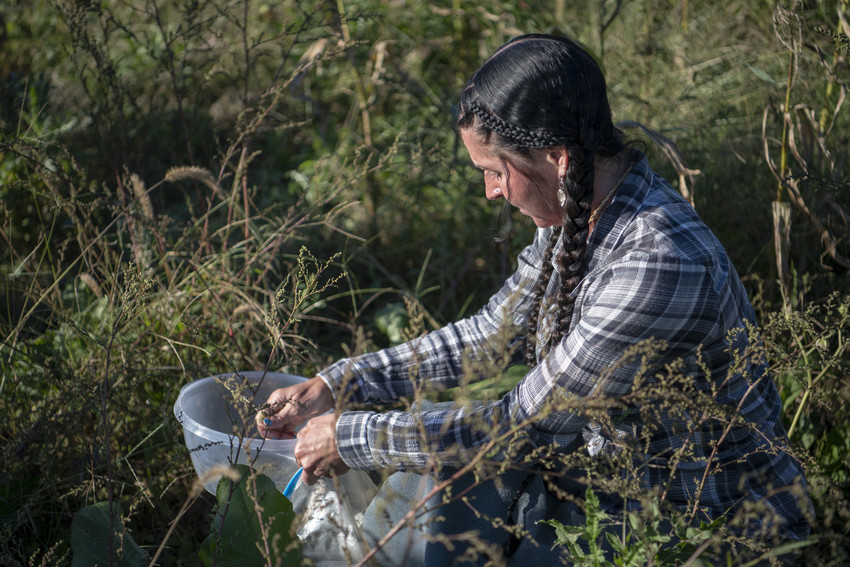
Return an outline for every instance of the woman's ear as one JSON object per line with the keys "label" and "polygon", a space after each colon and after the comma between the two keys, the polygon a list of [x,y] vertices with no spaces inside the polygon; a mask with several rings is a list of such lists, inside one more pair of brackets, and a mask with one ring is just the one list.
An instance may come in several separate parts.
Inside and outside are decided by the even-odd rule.
{"label": "woman's ear", "polygon": [[565,175],[569,164],[569,155],[565,146],[558,147],[549,149],[547,155],[547,160],[558,167],[559,176]]}

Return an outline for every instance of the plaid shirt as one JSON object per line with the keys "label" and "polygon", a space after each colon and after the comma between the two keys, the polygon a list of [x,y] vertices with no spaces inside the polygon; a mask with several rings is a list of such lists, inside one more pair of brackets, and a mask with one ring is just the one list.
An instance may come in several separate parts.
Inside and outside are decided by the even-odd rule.
{"label": "plaid shirt", "polygon": [[[740,371],[728,372],[736,351],[748,343],[746,333],[738,333],[731,346],[729,332],[755,320],[745,289],[720,243],[691,208],[643,159],[630,171],[589,236],[586,275],[574,291],[575,307],[569,333],[503,399],[480,406],[431,411],[342,412],[336,427],[337,446],[342,459],[353,469],[392,467],[403,470],[423,467],[437,455],[444,464],[462,465],[469,457],[457,447],[475,450],[489,441],[494,429],[503,432],[521,424],[524,453],[543,445],[572,451],[583,445],[592,455],[616,446],[618,439],[580,412],[544,410],[550,401],[628,395],[646,360],[640,356],[622,357],[626,350],[650,338],[667,344],[655,367],[681,359],[677,370],[693,377],[693,387],[736,409],[750,426],[732,427],[712,457],[713,448],[728,422],[713,420],[687,434],[681,420],[660,411],[650,433],[643,429],[641,449],[650,465],[641,467],[641,482],[646,488],[664,486],[670,481],[670,467],[677,469],[673,482],[667,489],[668,502],[685,506],[703,481],[707,461],[722,467],[708,475],[698,501],[709,518],[732,509],[743,500],[764,501],[789,522],[782,532],[795,538],[808,532],[793,491],[783,489],[804,481],[801,466],[785,452],[772,450],[767,445],[785,443],[786,435],[780,420],[780,399],[763,363],[746,359]],[[514,329],[513,345],[526,342],[523,333],[551,229],[538,229],[534,242],[519,254],[517,271],[477,314],[405,344],[335,363],[319,374],[334,391],[345,383],[345,395],[354,402],[391,401],[414,394],[419,381],[445,387],[456,386],[470,362],[506,357],[506,329]],[[623,436],[634,435],[645,426],[637,415],[624,413],[616,427]],[[687,437],[693,451],[676,465],[667,466]],[[555,270],[546,295],[550,303],[561,283]]]}

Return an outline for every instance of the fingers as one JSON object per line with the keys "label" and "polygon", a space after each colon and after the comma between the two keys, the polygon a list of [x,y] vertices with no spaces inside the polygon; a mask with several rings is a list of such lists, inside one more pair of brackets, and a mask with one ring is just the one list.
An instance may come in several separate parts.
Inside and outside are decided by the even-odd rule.
{"label": "fingers", "polygon": [[262,428],[258,426],[258,430],[261,436],[267,439],[276,440],[288,440],[295,439],[296,435],[292,433]]}
{"label": "fingers", "polygon": [[299,391],[291,388],[284,388],[275,391],[271,394],[266,402],[265,406],[257,415],[257,423],[268,429],[283,430],[287,424],[294,421],[307,412],[307,408],[303,402],[298,401],[302,396]]}
{"label": "fingers", "polygon": [[295,437],[295,429],[303,421],[297,412],[288,407],[292,396],[285,388],[272,393],[265,408],[258,412],[256,416],[256,425],[261,436],[272,439],[286,439]]}
{"label": "fingers", "polygon": [[315,484],[322,475],[317,471],[315,472],[310,472],[305,468],[302,474],[302,480],[306,485],[311,486]]}
{"label": "fingers", "polygon": [[285,439],[294,437],[296,428],[312,417],[325,412],[333,406],[333,396],[327,385],[320,378],[316,377],[308,381],[274,391],[268,398],[265,408],[258,412],[256,419],[257,428],[261,436],[272,439]]}
{"label": "fingers", "polygon": [[320,477],[344,474],[349,468],[340,457],[335,440],[335,430],[338,417],[334,415],[323,415],[311,419],[300,432],[294,452],[296,460],[303,469],[302,480],[309,485],[315,484]]}
{"label": "fingers", "polygon": [[337,477],[349,471],[349,467],[340,460],[338,464],[333,464],[330,468],[314,467],[309,468],[302,464],[300,465],[303,469],[302,477],[302,481],[309,486],[313,485],[322,477]]}

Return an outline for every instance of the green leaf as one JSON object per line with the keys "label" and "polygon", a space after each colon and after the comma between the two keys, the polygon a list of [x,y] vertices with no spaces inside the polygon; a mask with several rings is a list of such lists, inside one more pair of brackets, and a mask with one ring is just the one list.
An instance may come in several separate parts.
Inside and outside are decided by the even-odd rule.
{"label": "green leaf", "polygon": [[409,315],[403,303],[389,303],[380,309],[375,316],[375,323],[378,329],[387,336],[391,344],[394,345],[404,342],[404,331],[409,322]]}
{"label": "green leaf", "polygon": [[815,540],[805,540],[803,541],[795,541],[785,544],[779,546],[769,550],[759,557],[747,563],[742,565],[742,567],[756,567],[765,564],[765,560],[772,557],[777,557],[798,549],[814,544]]}
{"label": "green leaf", "polygon": [[605,521],[608,519],[608,516],[600,507],[598,498],[590,487],[588,487],[585,494],[586,514],[586,519],[587,527],[585,536],[588,540],[593,550],[595,540],[602,534]]}
{"label": "green leaf", "polygon": [[245,567],[249,565],[264,565],[268,563],[265,555],[269,555],[274,559],[273,564],[281,566],[300,566],[303,560],[298,540],[293,536],[292,525],[295,516],[291,502],[278,491],[273,481],[264,475],[256,473],[244,465],[238,465],[234,467],[240,479],[236,484],[225,475],[219,482],[216,493],[218,505],[210,535],[198,551],[199,558],[208,567],[214,563],[218,567]]}
{"label": "green leaf", "polygon": [[606,537],[609,544],[614,549],[615,553],[613,560],[614,565],[621,567],[640,567],[647,564],[646,557],[646,551],[643,545],[639,541],[632,543],[627,535],[625,546],[620,539],[610,532],[606,532]]}
{"label": "green leaf", "polygon": [[141,549],[124,527],[120,504],[113,502],[111,518],[109,511],[109,503],[102,502],[85,507],[74,515],[71,530],[71,543],[73,555],[72,567],[80,567],[113,566],[125,567],[147,566],[149,559],[148,554]]}
{"label": "green leaf", "polygon": [[[608,532],[605,532],[605,536],[608,543],[617,555],[621,556],[627,553],[627,545],[624,545],[623,541],[618,537],[612,533]],[[628,542],[628,535],[627,540]]]}
{"label": "green leaf", "polygon": [[539,520],[538,524],[547,524],[555,528],[556,534],[556,544],[563,545],[568,545],[575,544],[582,534],[584,530],[584,527],[563,524],[557,520],[551,519],[546,520]]}
{"label": "green leaf", "polygon": [[778,84],[767,72],[757,67],[750,65],[747,66],[754,75],[766,83],[775,86]]}
{"label": "green leaf", "polygon": [[497,377],[481,380],[468,385],[467,388],[468,394],[476,399],[497,399],[514,388],[517,384],[528,372],[528,367],[524,365],[515,365],[505,370],[503,374]]}

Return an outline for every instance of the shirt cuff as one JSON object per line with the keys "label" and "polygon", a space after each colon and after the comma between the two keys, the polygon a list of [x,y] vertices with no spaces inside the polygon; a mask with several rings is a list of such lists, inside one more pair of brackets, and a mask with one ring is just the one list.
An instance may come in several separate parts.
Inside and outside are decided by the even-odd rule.
{"label": "shirt cuff", "polygon": [[378,415],[374,412],[356,411],[349,411],[341,414],[337,422],[335,431],[337,448],[341,458],[349,468],[357,470],[375,470],[378,466],[370,450],[367,433],[369,421]]}
{"label": "shirt cuff", "polygon": [[353,359],[342,359],[327,367],[317,373],[318,377],[323,380],[330,389],[334,398],[335,402],[339,403],[341,398],[343,405],[351,402],[360,403],[368,401],[365,391],[365,385],[361,379],[354,373],[355,365]]}

